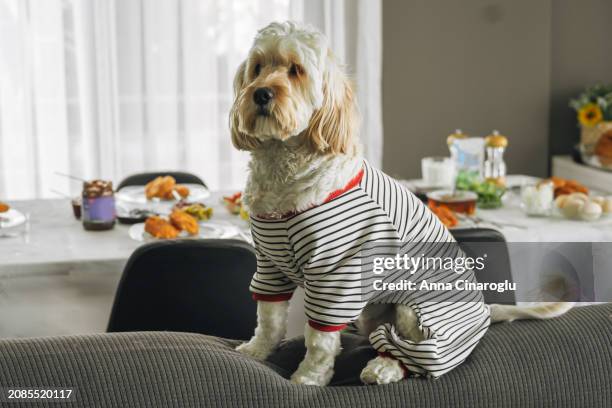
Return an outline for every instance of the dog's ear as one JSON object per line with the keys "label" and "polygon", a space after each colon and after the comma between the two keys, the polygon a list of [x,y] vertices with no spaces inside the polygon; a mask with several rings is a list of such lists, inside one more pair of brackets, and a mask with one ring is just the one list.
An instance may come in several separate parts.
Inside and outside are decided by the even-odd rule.
{"label": "dog's ear", "polygon": [[323,80],[323,102],[321,108],[314,113],[305,132],[308,139],[315,150],[337,154],[351,154],[355,153],[357,146],[356,140],[359,123],[359,117],[352,85],[340,66],[336,63],[332,54],[328,51],[327,66]]}
{"label": "dog's ear", "polygon": [[260,143],[257,139],[241,132],[240,133],[239,127],[238,98],[239,100],[245,84],[245,80],[246,60],[240,64],[240,65],[235,75],[233,83],[234,93],[234,102],[231,109],[229,122],[232,142],[235,147],[240,150],[247,150],[249,151],[255,149]]}

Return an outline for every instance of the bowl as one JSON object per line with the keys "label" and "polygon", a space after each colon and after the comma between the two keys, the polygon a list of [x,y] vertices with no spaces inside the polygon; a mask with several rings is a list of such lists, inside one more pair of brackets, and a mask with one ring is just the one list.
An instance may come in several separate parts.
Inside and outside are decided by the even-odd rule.
{"label": "bowl", "polygon": [[475,192],[459,190],[454,192],[450,190],[437,190],[427,194],[428,204],[431,208],[444,207],[454,212],[471,215],[475,212],[478,196]]}

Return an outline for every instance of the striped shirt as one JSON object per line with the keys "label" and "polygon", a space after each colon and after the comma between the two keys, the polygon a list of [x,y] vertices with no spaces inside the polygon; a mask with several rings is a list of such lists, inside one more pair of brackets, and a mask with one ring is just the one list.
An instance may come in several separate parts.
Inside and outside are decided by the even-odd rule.
{"label": "striped shirt", "polygon": [[[426,339],[417,343],[401,338],[393,324],[382,324],[370,334],[370,341],[376,350],[399,359],[409,371],[416,374],[437,377],[463,362],[489,326],[489,312],[480,292],[456,292],[398,291],[381,293],[372,286],[371,259],[365,255],[380,243],[394,243],[405,248],[409,255],[455,257],[463,255],[449,232],[432,212],[417,198],[393,179],[365,162],[362,170],[343,191],[333,193],[325,203],[300,213],[272,220],[251,215],[251,228],[257,255],[257,270],[252,279],[250,289],[255,300],[276,301],[289,299],[297,286],[303,287],[305,294],[305,310],[311,326],[324,331],[339,330],[358,318],[367,303],[389,303],[410,305],[415,311]],[[473,271],[467,270],[461,274],[431,267],[410,275],[411,281],[450,282],[460,279],[470,282],[475,281]],[[401,270],[390,274],[394,281],[401,280],[407,273]],[[414,243],[448,243],[448,245],[414,245]]]}

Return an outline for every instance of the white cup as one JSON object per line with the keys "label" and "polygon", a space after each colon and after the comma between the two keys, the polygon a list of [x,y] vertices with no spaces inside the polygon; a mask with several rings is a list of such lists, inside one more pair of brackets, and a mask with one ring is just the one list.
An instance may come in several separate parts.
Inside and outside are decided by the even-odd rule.
{"label": "white cup", "polygon": [[427,157],[422,159],[421,162],[422,177],[424,185],[428,187],[441,187],[452,188],[455,178],[454,164],[452,159],[448,157],[441,157]]}

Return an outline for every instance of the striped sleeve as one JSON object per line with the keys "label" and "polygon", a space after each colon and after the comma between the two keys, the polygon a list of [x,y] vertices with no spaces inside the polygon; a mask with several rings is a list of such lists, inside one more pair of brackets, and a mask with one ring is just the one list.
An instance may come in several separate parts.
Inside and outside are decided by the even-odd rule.
{"label": "striped sleeve", "polygon": [[338,267],[332,272],[313,280],[307,280],[304,287],[305,295],[305,309],[310,325],[318,330],[333,331],[324,327],[333,328],[339,330],[345,327],[347,323],[356,320],[367,303],[367,299],[362,293],[361,270],[359,259],[355,257],[355,261]]}
{"label": "striped sleeve", "polygon": [[287,277],[283,272],[278,269],[270,259],[258,250],[256,250],[257,262],[257,270],[251,279],[250,290],[253,295],[253,299],[264,301],[281,301],[290,299],[297,285]]}

